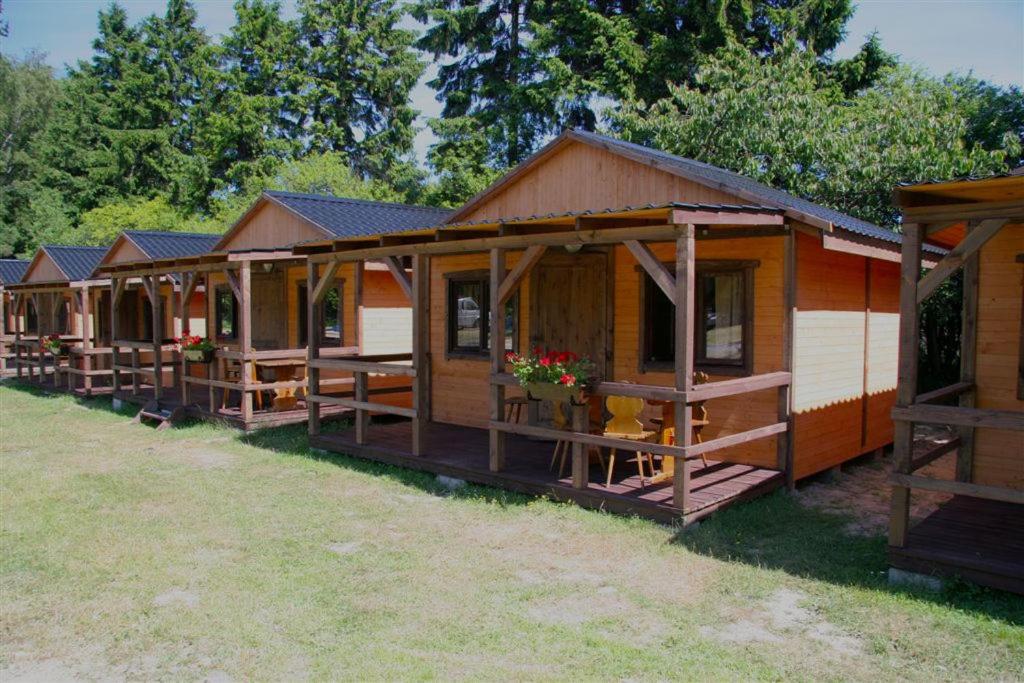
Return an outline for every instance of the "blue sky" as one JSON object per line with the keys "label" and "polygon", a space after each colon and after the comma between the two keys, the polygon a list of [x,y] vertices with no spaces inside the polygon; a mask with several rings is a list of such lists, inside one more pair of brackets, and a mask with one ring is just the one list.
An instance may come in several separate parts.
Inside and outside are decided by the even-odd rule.
{"label": "blue sky", "polygon": [[[1024,86],[1024,0],[859,0],[855,14],[848,26],[848,36],[837,52],[841,58],[855,53],[867,34],[877,30],[885,48],[899,54],[904,60],[937,75],[972,71],[979,77],[999,84]],[[10,25],[10,36],[0,42],[0,52],[19,55],[33,49],[47,53],[49,62],[59,70],[65,65],[89,57],[96,28],[96,12],[108,4],[108,0],[4,0],[4,15]],[[196,0],[200,21],[211,35],[223,34],[233,22],[232,0]],[[429,70],[413,94],[414,105],[422,112],[420,119],[438,114],[440,106],[425,83],[434,71]],[[165,0],[121,0],[133,21],[152,13],[163,13]],[[431,138],[429,132],[423,130],[417,137],[417,154],[422,163]],[[291,14],[295,2],[284,1]]]}

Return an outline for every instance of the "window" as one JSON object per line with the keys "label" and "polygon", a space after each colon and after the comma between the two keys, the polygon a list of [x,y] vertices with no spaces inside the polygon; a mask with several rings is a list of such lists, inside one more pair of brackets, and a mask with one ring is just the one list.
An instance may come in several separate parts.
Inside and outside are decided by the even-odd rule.
{"label": "window", "polygon": [[70,303],[66,298],[61,297],[54,302],[57,307],[57,326],[56,330],[58,334],[69,335],[71,334]]}
{"label": "window", "polygon": [[[486,271],[475,271],[470,273],[452,273],[447,276],[447,349],[449,354],[486,355],[489,351],[489,316],[490,298],[489,275]],[[504,312],[505,330],[505,348],[510,351],[517,348],[518,314],[518,294],[514,294],[506,303]]]}
{"label": "window", "polygon": [[[695,283],[694,362],[696,366],[714,371],[727,373],[750,372],[752,356],[753,270],[758,264],[754,262],[729,262],[708,261],[696,263]],[[643,369],[667,369],[674,364],[675,344],[675,308],[664,293],[644,271],[642,288],[643,304],[642,349]]]}
{"label": "window", "polygon": [[220,339],[233,340],[237,338],[238,318],[237,303],[229,286],[220,285],[215,288],[214,304],[215,308],[215,325],[216,337]]}
{"label": "window", "polygon": [[29,332],[33,334],[38,334],[39,330],[38,325],[38,313],[35,304],[32,300],[28,300],[25,305],[25,332]]}
{"label": "window", "polygon": [[[343,346],[344,333],[343,326],[343,291],[344,283],[339,281],[338,285],[326,292],[320,304],[321,310],[322,326],[320,332],[319,345],[329,347],[338,347]],[[300,347],[308,345],[308,289],[305,282],[299,282],[298,287],[298,312],[299,326],[298,335]]]}

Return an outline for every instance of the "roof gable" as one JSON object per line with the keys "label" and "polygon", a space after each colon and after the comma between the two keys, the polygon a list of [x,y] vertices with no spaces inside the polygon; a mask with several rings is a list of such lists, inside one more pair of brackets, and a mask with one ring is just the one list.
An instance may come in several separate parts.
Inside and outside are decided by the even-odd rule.
{"label": "roof gable", "polygon": [[[718,194],[709,198],[688,196],[651,197],[650,178],[637,179],[633,173],[622,175],[597,166],[582,164],[575,170],[574,177],[579,180],[603,182],[610,189],[624,186],[637,196],[630,199],[619,198],[617,202],[608,202],[606,206],[636,204],[654,201],[680,201],[750,203],[783,209],[790,217],[826,231],[836,227],[863,236],[895,243],[900,243],[900,236],[894,232],[768,186],[731,171],[636,144],[589,132],[572,130],[565,132],[455,212],[448,220],[455,222],[477,215],[482,205],[493,202],[497,194],[507,191],[541,164],[554,163],[562,152],[574,144],[585,145],[634,162],[663,174],[677,177]],[[545,206],[535,206],[531,214],[565,208],[550,209]],[[593,205],[570,207],[575,210],[603,208]],[[573,192],[573,187],[564,187],[565,192]]]}
{"label": "roof gable", "polygon": [[330,196],[272,191],[265,191],[260,198],[224,236],[216,245],[215,250],[288,248],[300,242],[316,239],[379,234],[432,226],[442,222],[450,214],[451,210]]}
{"label": "roof gable", "polygon": [[23,278],[23,282],[44,282],[77,281],[89,279],[102,258],[107,251],[107,247],[90,247],[46,245],[38,250]]}
{"label": "roof gable", "polygon": [[29,261],[16,259],[0,259],[0,285],[5,284],[12,284],[20,281],[23,277],[29,265]]}
{"label": "roof gable", "polygon": [[161,231],[145,231],[129,230],[122,234],[143,253],[146,258],[153,259],[182,258],[209,253],[222,237],[218,234],[173,232]]}

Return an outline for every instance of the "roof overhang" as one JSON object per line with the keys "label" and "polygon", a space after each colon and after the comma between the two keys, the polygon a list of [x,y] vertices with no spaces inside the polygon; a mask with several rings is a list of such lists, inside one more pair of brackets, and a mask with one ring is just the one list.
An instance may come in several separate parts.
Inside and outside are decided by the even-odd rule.
{"label": "roof overhang", "polygon": [[269,249],[265,250],[231,251],[220,251],[194,256],[126,262],[101,266],[97,271],[110,278],[125,278],[158,275],[175,275],[182,272],[197,272],[235,269],[240,267],[242,262],[260,262],[291,261],[300,258],[290,249]]}

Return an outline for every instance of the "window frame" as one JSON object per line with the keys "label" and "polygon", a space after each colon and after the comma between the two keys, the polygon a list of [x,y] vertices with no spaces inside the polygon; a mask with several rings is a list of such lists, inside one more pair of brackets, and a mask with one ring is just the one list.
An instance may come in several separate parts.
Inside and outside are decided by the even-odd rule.
{"label": "window frame", "polygon": [[[232,289],[229,284],[216,284],[214,288],[213,304],[214,322],[213,336],[216,341],[229,342],[233,342],[238,340],[238,302],[235,297]],[[230,335],[221,335],[221,329],[222,315],[218,304],[222,290],[225,291],[230,297],[232,303],[231,314],[232,331]]]}
{"label": "window frame", "polygon": [[[755,271],[760,265],[760,260],[701,259],[695,261],[694,324],[694,368],[714,375],[737,376],[748,376],[753,373],[755,296]],[[743,324],[742,358],[735,362],[724,362],[720,359],[708,359],[705,355],[706,336],[703,322],[701,277],[711,274],[719,274],[736,273],[742,277],[744,314]],[[650,323],[650,309],[652,292],[659,287],[641,265],[635,267],[640,279],[639,340],[639,369],[641,373],[674,371],[675,361],[649,360],[652,331]],[[670,271],[674,270],[675,263],[663,263]]]}
{"label": "window frame", "polygon": [[[460,271],[450,271],[443,274],[445,285],[444,295],[445,299],[445,359],[479,360],[485,361],[490,358],[490,271],[486,269]],[[480,347],[476,350],[455,345],[458,338],[457,321],[457,310],[453,311],[453,283],[472,283],[481,285],[482,301],[480,305],[481,312]],[[513,312],[513,324],[510,336],[512,341],[511,351],[519,352],[520,316],[519,292],[515,292],[505,305],[511,305]]]}
{"label": "window frame", "polygon": [[[308,335],[308,303],[309,291],[306,278],[296,281],[296,295],[298,307],[297,315],[298,321],[298,334],[297,339],[299,348],[308,347],[308,339],[303,338]],[[318,336],[318,348],[340,348],[345,346],[344,295],[345,279],[338,278],[333,289],[337,289],[339,309],[338,313],[339,327],[339,337],[336,344],[326,337],[326,329],[322,325]],[[303,292],[305,292],[305,301],[303,301]]]}

